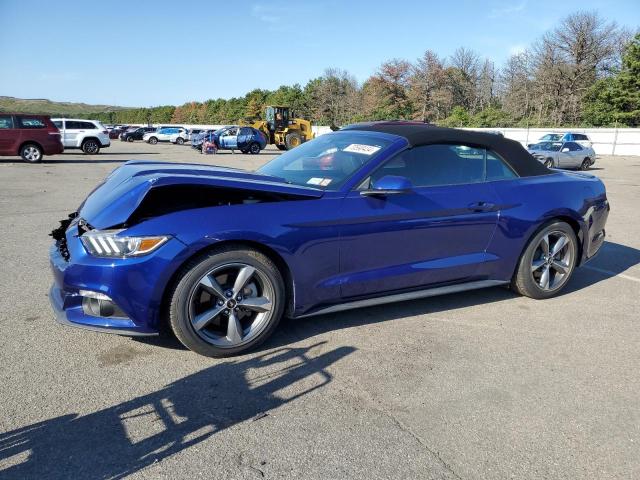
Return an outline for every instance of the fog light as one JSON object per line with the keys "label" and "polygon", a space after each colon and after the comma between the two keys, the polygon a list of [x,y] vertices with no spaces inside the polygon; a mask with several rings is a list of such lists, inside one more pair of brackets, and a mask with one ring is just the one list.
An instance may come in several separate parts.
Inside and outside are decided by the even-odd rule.
{"label": "fog light", "polygon": [[114,317],[127,318],[127,316],[113,301],[110,297],[105,294],[98,292],[84,290],[80,290],[79,294],[83,297],[82,304],[83,312],[87,315],[99,317]]}

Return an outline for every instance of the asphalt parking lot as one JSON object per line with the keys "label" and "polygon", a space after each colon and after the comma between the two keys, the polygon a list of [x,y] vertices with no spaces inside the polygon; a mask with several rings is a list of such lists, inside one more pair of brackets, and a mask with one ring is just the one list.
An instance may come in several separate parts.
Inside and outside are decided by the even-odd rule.
{"label": "asphalt parking lot", "polygon": [[563,479],[640,478],[640,157],[599,157],[593,172],[605,181],[612,209],[607,226],[608,240],[597,258],[576,272],[564,294],[546,302],[519,297],[500,287],[281,323],[276,334],[257,351],[232,359],[212,360],[187,351],[171,338],[133,339],[66,328],[55,323],[46,297],[51,280],[48,263],[49,233],[107,173],[129,159],[199,162],[253,169],[279,153],[269,149],[256,156],[226,153],[204,157],[186,146],[115,143],[95,157],[69,151],[37,165],[27,165],[15,158],[0,158],[0,259],[3,273],[0,282],[0,479],[180,478],[236,479],[253,478],[343,479],[347,478],[470,479],[543,478]]}

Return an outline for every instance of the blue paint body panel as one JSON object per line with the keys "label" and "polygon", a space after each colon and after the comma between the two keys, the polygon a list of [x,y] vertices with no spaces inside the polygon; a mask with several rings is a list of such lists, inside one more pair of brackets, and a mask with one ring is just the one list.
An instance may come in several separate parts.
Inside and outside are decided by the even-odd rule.
{"label": "blue paint body panel", "polygon": [[[199,165],[131,162],[116,170],[94,190],[79,209],[79,217],[96,229],[124,227],[127,236],[170,235],[170,240],[148,256],[113,260],[89,256],[79,239],[77,221],[65,231],[70,260],[65,260],[54,245],[50,253],[54,281],[52,305],[69,323],[124,333],[156,333],[162,314],[164,296],[176,273],[190,257],[224,242],[245,242],[278,256],[290,275],[293,293],[291,316],[301,316],[332,304],[436,286],[480,280],[510,281],[520,256],[531,236],[549,219],[562,217],[577,227],[582,263],[595,254],[604,240],[604,227],[609,209],[604,186],[598,178],[587,174],[552,171],[546,175],[472,184],[416,188],[404,193],[384,197],[364,196],[356,189],[376,167],[407,147],[405,138],[384,133],[375,134],[394,141],[335,191],[288,184],[278,178],[239,170]],[[151,189],[167,185],[205,185],[227,189],[259,191],[283,196],[281,200],[190,209],[157,216],[129,226],[127,221]],[[126,319],[109,319],[82,314],[80,289],[105,293],[128,315]],[[486,208],[473,209],[480,203]]]}

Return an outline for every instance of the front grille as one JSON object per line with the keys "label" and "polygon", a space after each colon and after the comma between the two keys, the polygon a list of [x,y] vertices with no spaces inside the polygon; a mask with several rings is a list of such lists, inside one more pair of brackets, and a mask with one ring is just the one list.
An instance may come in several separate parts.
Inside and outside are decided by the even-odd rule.
{"label": "front grille", "polygon": [[59,252],[65,261],[70,261],[70,254],[68,248],[66,237],[66,231],[69,227],[73,220],[79,215],[76,211],[68,216],[68,218],[60,221],[60,226],[53,230],[49,235],[56,241],[56,245]]}

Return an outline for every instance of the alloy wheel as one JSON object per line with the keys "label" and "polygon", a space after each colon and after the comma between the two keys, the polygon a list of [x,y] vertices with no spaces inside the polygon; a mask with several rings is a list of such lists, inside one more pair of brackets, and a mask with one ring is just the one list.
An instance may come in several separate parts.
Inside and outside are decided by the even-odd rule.
{"label": "alloy wheel", "polygon": [[83,147],[83,151],[88,154],[93,154],[97,152],[99,147],[98,146],[96,142],[91,140],[86,142],[85,142]]}
{"label": "alloy wheel", "polygon": [[531,264],[531,274],[536,285],[543,291],[553,291],[562,287],[568,279],[574,267],[575,248],[573,243],[567,234],[561,231],[552,231],[547,233],[541,238],[539,243],[535,250]]}
{"label": "alloy wheel", "polygon": [[211,270],[198,281],[192,289],[189,298],[189,322],[198,336],[210,344],[223,348],[232,348],[249,342],[261,333],[267,326],[274,312],[274,287],[266,274],[254,266],[243,263],[231,263],[218,266]]}
{"label": "alloy wheel", "polygon": [[37,148],[33,146],[29,146],[24,149],[24,155],[25,159],[31,162],[36,162],[40,159],[41,155],[40,150]]}

